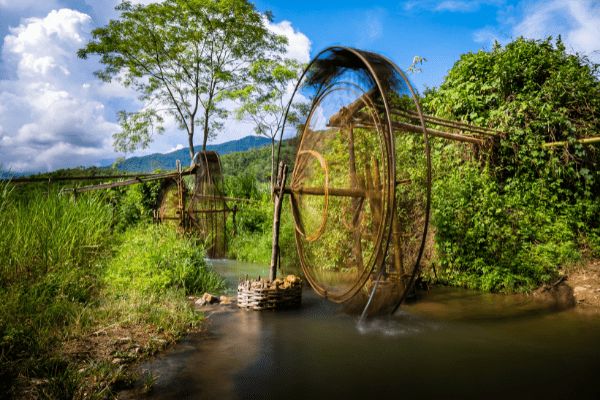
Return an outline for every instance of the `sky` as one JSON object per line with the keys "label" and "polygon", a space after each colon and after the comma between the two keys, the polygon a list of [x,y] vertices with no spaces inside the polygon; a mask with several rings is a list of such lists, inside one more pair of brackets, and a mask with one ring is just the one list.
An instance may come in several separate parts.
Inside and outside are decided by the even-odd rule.
{"label": "sky", "polygon": [[[101,68],[96,58],[78,59],[75,52],[90,39],[90,31],[119,16],[113,9],[121,0],[0,0],[0,168],[17,172],[51,170],[68,167],[96,165],[123,156],[112,149],[112,134],[120,130],[115,118],[119,110],[135,111],[143,107],[136,93],[117,84],[100,82],[92,73]],[[416,56],[425,57],[421,72],[408,75],[417,90],[438,86],[461,54],[490,49],[495,40],[504,44],[520,36],[536,39],[560,35],[570,52],[580,52],[600,64],[600,0],[398,0],[394,1],[318,0],[256,0],[255,5],[259,11],[271,11],[275,17],[269,29],[288,38],[288,56],[305,63],[322,49],[332,45],[341,45],[379,52],[393,60],[405,70]],[[173,121],[167,121],[166,132],[156,138],[149,148],[127,156],[171,151],[183,147],[187,138]],[[218,143],[253,134],[250,122],[230,119],[213,143]],[[134,0],[147,3],[152,0]]]}

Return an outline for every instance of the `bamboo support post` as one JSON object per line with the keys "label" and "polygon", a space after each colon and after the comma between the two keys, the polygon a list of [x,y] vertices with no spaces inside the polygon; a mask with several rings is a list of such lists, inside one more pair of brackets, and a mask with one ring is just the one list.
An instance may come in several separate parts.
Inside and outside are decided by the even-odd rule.
{"label": "bamboo support post", "polygon": [[[353,242],[352,247],[352,254],[360,270],[363,270],[363,260],[362,253],[361,234],[360,229],[356,229],[359,223],[359,219],[364,197],[353,197],[351,202],[353,211],[352,226],[352,231],[353,233],[352,238]],[[353,188],[358,188],[364,192],[366,191],[360,187],[356,169],[354,134],[354,129],[351,123],[347,128],[348,138],[349,165],[350,179],[350,183]]]}
{"label": "bamboo support post", "polygon": [[280,223],[281,211],[284,193],[284,189],[287,177],[287,165],[282,162],[279,165],[277,177],[277,185],[278,189],[275,193],[274,206],[273,231],[272,253],[269,276],[269,281],[272,282],[276,279],[276,271],[278,266],[279,254],[279,243]]}

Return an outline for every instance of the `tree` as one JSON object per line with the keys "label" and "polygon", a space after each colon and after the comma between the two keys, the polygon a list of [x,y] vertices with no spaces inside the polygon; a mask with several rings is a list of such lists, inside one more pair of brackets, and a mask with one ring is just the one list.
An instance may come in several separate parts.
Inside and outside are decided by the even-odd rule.
{"label": "tree", "polygon": [[[250,83],[238,93],[241,100],[241,105],[237,110],[238,119],[246,118],[254,123],[254,130],[256,134],[270,138],[271,142],[271,189],[274,185],[275,173],[275,138],[283,126],[286,108],[291,94],[292,84],[296,82],[301,73],[302,67],[297,61],[290,59],[281,60],[271,59],[266,59],[255,63],[249,70]],[[296,102],[288,113],[286,124],[295,126],[299,121],[301,104]]]}
{"label": "tree", "polygon": [[[438,270],[436,276],[449,283],[488,290],[505,291],[533,289],[543,283],[556,282],[561,267],[573,262],[585,254],[600,255],[600,153],[597,145],[580,143],[576,140],[597,135],[600,130],[600,66],[581,55],[568,53],[560,39],[530,40],[520,38],[504,46],[497,44],[491,50],[465,54],[456,62],[440,86],[427,92],[423,102],[426,111],[439,116],[464,121],[506,132],[497,137],[493,146],[482,149],[482,163],[463,160],[464,145],[432,141],[432,162],[437,175],[433,185],[432,221],[435,228]],[[562,146],[542,147],[543,142],[566,142]]]}
{"label": "tree", "polygon": [[140,92],[140,98],[145,104],[142,110],[131,112],[121,111],[118,116],[122,131],[114,135],[116,150],[127,151],[147,147],[156,133],[162,133],[164,117],[171,114],[187,134],[191,158],[194,154],[194,137],[198,128],[202,128],[202,149],[205,150],[208,139],[214,136],[228,113],[222,103],[234,92],[245,85],[249,70],[256,61],[282,52],[287,39],[268,31],[265,22],[270,16],[259,13],[247,0],[164,0],[163,2],[144,5],[135,5],[125,0],[116,8],[121,14],[119,19],[110,21],[107,26],[92,31],[92,40],[77,53],[83,59],[94,54],[99,55],[104,68],[95,74],[104,81],[116,79]]}
{"label": "tree", "polygon": [[[490,52],[482,51],[462,55],[449,72],[441,86],[428,92],[423,103],[430,113],[481,125],[508,132],[506,136],[500,138],[499,146],[494,154],[497,172],[506,178],[519,175],[559,177],[572,188],[596,185],[596,190],[600,190],[600,172],[597,148],[576,143],[576,139],[596,135],[600,130],[600,65],[592,63],[585,56],[568,54],[560,38],[554,44],[551,38],[539,41],[520,38],[503,47],[496,43]],[[573,142],[562,155],[561,148],[542,151],[541,143],[558,141]]]}

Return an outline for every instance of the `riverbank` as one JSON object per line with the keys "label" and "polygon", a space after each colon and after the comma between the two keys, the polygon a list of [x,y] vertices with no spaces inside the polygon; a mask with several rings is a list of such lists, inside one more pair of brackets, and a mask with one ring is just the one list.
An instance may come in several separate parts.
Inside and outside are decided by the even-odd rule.
{"label": "riverbank", "polygon": [[[168,227],[141,223],[130,225],[123,231],[116,230],[113,210],[103,197],[82,195],[75,201],[59,194],[39,192],[15,193],[6,186],[0,189],[0,287],[0,398],[31,399],[105,399],[114,397],[116,391],[138,379],[133,365],[175,342],[186,334],[202,329],[203,315],[190,304],[187,297],[192,294],[220,290],[223,280],[206,265],[203,247],[197,238],[181,235]],[[149,387],[153,377],[146,377]]]}
{"label": "riverbank", "polygon": [[[144,395],[134,391],[119,394],[123,399],[242,398],[383,398],[400,395],[421,398],[521,398],[542,397],[548,399],[571,397],[594,398],[600,394],[593,378],[600,365],[600,348],[596,342],[600,331],[600,316],[579,312],[575,309],[558,310],[551,304],[524,294],[511,295],[483,293],[470,290],[438,286],[418,294],[418,300],[404,304],[396,315],[371,318],[360,325],[356,316],[345,314],[338,305],[317,297],[311,289],[304,290],[301,308],[282,312],[256,312],[239,310],[233,305],[214,305],[202,307],[207,316],[207,329],[201,333],[188,335],[181,342],[140,365],[140,373],[154,377],[153,389]],[[217,272],[236,281],[238,276],[262,274],[260,268],[230,260],[220,260],[214,265]]]}
{"label": "riverbank", "polygon": [[570,272],[568,276],[567,283],[572,289],[576,305],[588,309],[596,309],[596,311],[600,312],[600,260],[596,259],[597,260],[592,260]]}

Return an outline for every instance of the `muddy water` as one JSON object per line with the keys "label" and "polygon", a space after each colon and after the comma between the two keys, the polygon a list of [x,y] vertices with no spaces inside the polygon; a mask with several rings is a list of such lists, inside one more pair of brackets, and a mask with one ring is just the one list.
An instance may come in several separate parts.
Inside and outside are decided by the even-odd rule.
{"label": "muddy water", "polygon": [[[158,377],[149,399],[276,399],[432,398],[600,398],[600,316],[573,310],[560,311],[530,298],[487,295],[456,289],[436,289],[420,295],[418,301],[404,305],[395,316],[370,319],[367,324],[359,325],[355,317],[343,314],[338,307],[314,296],[310,290],[305,290],[302,309],[285,312],[246,312],[224,307],[210,309],[208,332],[189,337],[170,351],[141,367]],[[234,285],[240,275],[266,275],[266,268],[232,261],[215,261],[214,266]]]}

